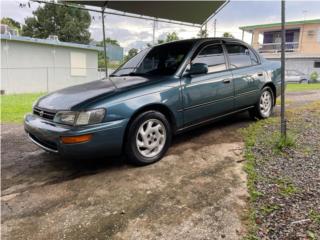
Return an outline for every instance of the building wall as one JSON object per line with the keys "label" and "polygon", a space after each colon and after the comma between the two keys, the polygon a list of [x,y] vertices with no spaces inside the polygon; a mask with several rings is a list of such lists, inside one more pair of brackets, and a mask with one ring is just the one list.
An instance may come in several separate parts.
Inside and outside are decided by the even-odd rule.
{"label": "building wall", "polygon": [[[318,73],[320,77],[320,68],[314,68],[314,63],[315,61],[319,61],[320,63],[320,56],[318,59],[314,58],[300,58],[294,59],[296,58],[290,59],[286,59],[286,69],[289,70],[297,70],[310,76],[311,73],[315,71],[318,72]],[[269,60],[280,61],[280,59],[278,58],[269,58]],[[319,78],[318,80],[320,80]]]}
{"label": "building wall", "polygon": [[[299,48],[298,52],[308,54],[312,54],[319,53],[319,57],[320,55],[320,24],[305,24],[303,25],[291,25],[286,29],[295,29],[299,28],[300,30],[299,44]],[[263,32],[270,31],[276,31],[281,29],[278,27],[273,27],[271,28],[256,28],[253,32],[252,44],[255,49],[259,49],[259,44],[261,44],[259,41],[259,34],[262,34]],[[310,35],[311,32],[313,32],[313,35]]]}
{"label": "building wall", "polygon": [[122,62],[124,57],[123,48],[119,46],[110,44],[107,44],[106,47],[107,55],[110,62],[118,63]]}
{"label": "building wall", "polygon": [[[310,24],[308,25],[302,25],[301,30],[300,39],[301,37],[301,45],[300,49],[301,53],[304,53],[309,54],[307,53],[313,54],[318,53],[320,58],[320,24]],[[313,33],[312,35],[309,33]]]}
{"label": "building wall", "polygon": [[[98,51],[77,48],[61,47],[52,45],[48,45],[8,40],[1,40],[1,90],[5,90],[6,93],[49,92],[69,86],[83,83],[95,80],[101,77],[101,75],[98,71]],[[78,66],[85,66],[85,70],[81,69],[76,70],[71,68],[71,53],[78,53],[82,58],[82,64]]]}

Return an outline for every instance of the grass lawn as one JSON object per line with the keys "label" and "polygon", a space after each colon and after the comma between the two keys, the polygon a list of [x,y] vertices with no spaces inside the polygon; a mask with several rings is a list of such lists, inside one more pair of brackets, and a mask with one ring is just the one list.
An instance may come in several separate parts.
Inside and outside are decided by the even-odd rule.
{"label": "grass lawn", "polygon": [[[1,123],[21,123],[25,114],[31,111],[32,105],[35,100],[40,97],[44,93],[39,93],[35,94],[28,94],[6,95],[1,95]],[[286,92],[297,92],[311,90],[320,90],[320,82],[315,84],[287,84]]]}
{"label": "grass lawn", "polygon": [[286,89],[287,92],[296,92],[312,90],[320,90],[320,83],[304,84],[300,84],[290,83],[292,84],[287,84]]}
{"label": "grass lawn", "polygon": [[28,94],[6,95],[1,95],[1,123],[21,123],[23,120],[24,115],[29,112],[31,112],[33,102],[43,94],[39,93],[37,94]]}

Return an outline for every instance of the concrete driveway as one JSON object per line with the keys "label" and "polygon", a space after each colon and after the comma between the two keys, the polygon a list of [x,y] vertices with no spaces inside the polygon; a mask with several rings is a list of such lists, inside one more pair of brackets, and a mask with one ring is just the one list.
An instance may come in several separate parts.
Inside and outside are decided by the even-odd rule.
{"label": "concrete driveway", "polygon": [[177,137],[173,146],[164,159],[153,165],[145,167],[134,167],[124,164],[122,159],[95,160],[94,156],[86,161],[78,162],[66,162],[46,153],[27,141],[21,125],[3,125],[2,166],[2,235],[4,239],[148,239],[216,239],[224,238],[237,240],[244,229],[241,223],[241,214],[244,210],[247,196],[246,191],[245,175],[242,169],[241,140],[236,130],[249,121],[247,115],[243,114],[213,126],[203,128]]}
{"label": "concrete driveway", "polygon": [[2,164],[1,168],[2,178],[2,239],[129,239],[240,239],[245,232],[246,203],[248,198],[246,187],[246,176],[242,169],[243,163],[242,151],[243,145],[238,129],[248,125],[251,121],[245,112],[216,123],[184,134],[176,137],[173,145],[164,159],[157,163],[146,167],[135,167],[127,165],[121,158],[98,160],[93,157],[85,161],[63,161],[39,149],[28,141],[21,125],[2,125]]}

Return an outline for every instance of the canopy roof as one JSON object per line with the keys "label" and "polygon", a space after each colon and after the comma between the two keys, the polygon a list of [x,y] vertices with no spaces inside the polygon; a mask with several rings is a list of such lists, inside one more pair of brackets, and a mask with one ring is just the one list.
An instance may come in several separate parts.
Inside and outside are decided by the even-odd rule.
{"label": "canopy roof", "polygon": [[217,1],[134,1],[136,0],[128,1],[117,1],[113,0],[107,1],[83,1],[61,0],[58,2],[67,3],[78,3],[83,5],[92,6],[111,9],[132,14],[148,16],[154,18],[165,19],[182,22],[197,24],[201,25],[205,23],[213,16],[218,13],[218,12],[229,0]]}

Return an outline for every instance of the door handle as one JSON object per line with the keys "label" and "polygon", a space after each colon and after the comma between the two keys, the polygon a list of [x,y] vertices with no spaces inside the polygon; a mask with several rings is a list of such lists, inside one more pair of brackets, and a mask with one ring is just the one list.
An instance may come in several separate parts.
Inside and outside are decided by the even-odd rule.
{"label": "door handle", "polygon": [[257,75],[260,77],[264,76],[263,75],[263,73],[258,73]]}
{"label": "door handle", "polygon": [[223,82],[224,84],[228,84],[232,81],[229,79],[224,79]]}

